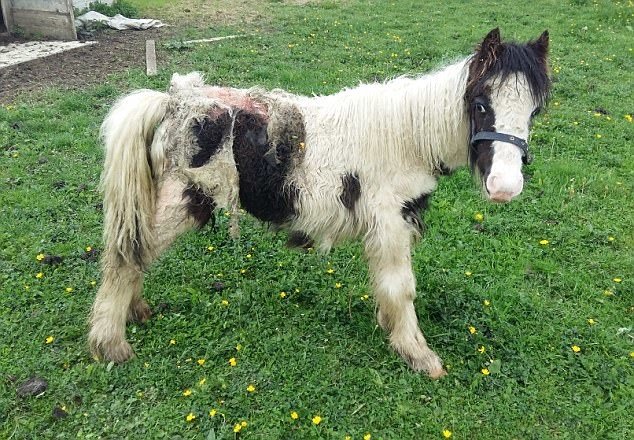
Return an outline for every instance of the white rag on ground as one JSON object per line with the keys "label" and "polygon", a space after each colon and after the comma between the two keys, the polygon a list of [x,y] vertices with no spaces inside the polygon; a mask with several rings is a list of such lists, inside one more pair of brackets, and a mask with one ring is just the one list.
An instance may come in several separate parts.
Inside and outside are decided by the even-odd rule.
{"label": "white rag on ground", "polygon": [[131,19],[118,14],[113,17],[109,17],[95,11],[90,11],[75,18],[75,27],[79,29],[87,27],[92,24],[99,23],[106,25],[111,28],[119,30],[143,30],[165,26],[166,25],[159,20],[155,19]]}

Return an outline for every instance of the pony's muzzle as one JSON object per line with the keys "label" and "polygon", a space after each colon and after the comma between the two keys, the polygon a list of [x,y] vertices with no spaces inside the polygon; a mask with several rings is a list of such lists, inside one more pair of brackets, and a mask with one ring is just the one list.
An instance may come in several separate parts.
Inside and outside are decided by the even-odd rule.
{"label": "pony's muzzle", "polygon": [[507,203],[520,194],[523,188],[523,177],[521,173],[518,175],[503,175],[505,176],[490,174],[486,180],[486,187],[488,199],[493,202],[502,203]]}

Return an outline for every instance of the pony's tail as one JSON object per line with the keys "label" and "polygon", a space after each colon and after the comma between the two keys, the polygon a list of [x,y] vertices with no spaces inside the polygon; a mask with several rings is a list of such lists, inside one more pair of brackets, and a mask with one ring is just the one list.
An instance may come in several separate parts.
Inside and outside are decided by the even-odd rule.
{"label": "pony's tail", "polygon": [[[133,265],[142,270],[150,264],[154,256],[154,232],[153,228],[155,205],[155,183],[162,169],[163,146],[157,145],[152,146],[155,130],[166,115],[169,95],[151,90],[139,90],[123,97],[117,101],[108,114],[101,127],[101,136],[105,149],[105,162],[101,180],[101,188],[104,195],[104,240],[105,246],[103,264],[108,266]],[[151,151],[152,147],[161,151]]]}

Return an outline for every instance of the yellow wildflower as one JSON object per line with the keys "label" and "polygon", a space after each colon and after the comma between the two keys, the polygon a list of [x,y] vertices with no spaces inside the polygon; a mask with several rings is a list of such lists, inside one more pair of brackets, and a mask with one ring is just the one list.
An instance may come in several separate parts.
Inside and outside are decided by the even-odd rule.
{"label": "yellow wildflower", "polygon": [[247,254],[246,257],[247,259],[251,259],[252,258],[252,254]]}
{"label": "yellow wildflower", "polygon": [[442,434],[444,438],[448,438],[447,439],[452,437],[452,431],[446,429],[442,431]]}
{"label": "yellow wildflower", "polygon": [[98,283],[94,280],[90,282],[91,287],[92,286],[94,286]]}
{"label": "yellow wildflower", "polygon": [[45,256],[43,253],[39,253],[36,257],[37,262],[38,261],[40,261],[44,260]]}
{"label": "yellow wildflower", "polygon": [[41,272],[40,272],[36,274],[36,278],[40,279],[43,278],[44,274]]}
{"label": "yellow wildflower", "polygon": [[214,246],[208,246],[207,249],[209,251],[213,251],[215,249]]}
{"label": "yellow wildflower", "polygon": [[315,415],[312,419],[312,423],[315,425],[319,425],[321,423],[322,419],[319,415]]}
{"label": "yellow wildflower", "polygon": [[204,385],[206,382],[206,378],[201,378],[203,379],[200,379],[198,383],[200,387],[201,386]]}
{"label": "yellow wildflower", "polygon": [[332,274],[336,271],[332,268],[329,268],[325,271],[329,274]]}
{"label": "yellow wildflower", "polygon": [[597,323],[596,322],[594,319],[591,318],[587,320],[587,321],[589,325],[593,325]]}
{"label": "yellow wildflower", "polygon": [[193,392],[189,389],[186,389],[182,392],[183,396],[187,397],[191,395],[192,393]]}
{"label": "yellow wildflower", "polygon": [[615,241],[615,237],[611,236],[608,236],[608,241],[612,242]]}
{"label": "yellow wildflower", "polygon": [[65,291],[68,293],[71,293],[74,289],[71,287],[66,287]]}
{"label": "yellow wildflower", "polygon": [[186,421],[189,422],[191,422],[195,420],[196,418],[196,416],[192,413],[190,412],[186,417]]}
{"label": "yellow wildflower", "polygon": [[243,420],[243,421],[240,422],[240,423],[243,428],[247,426],[248,424],[247,422]]}
{"label": "yellow wildflower", "polygon": [[174,345],[176,344],[176,340],[175,339],[171,339],[169,342],[170,345]]}
{"label": "yellow wildflower", "polygon": [[582,350],[581,349],[579,346],[575,345],[574,344],[571,348],[574,353],[578,353]]}
{"label": "yellow wildflower", "polygon": [[88,246],[85,248],[86,252],[90,252],[92,251],[92,247],[90,246]]}
{"label": "yellow wildflower", "polygon": [[206,360],[203,358],[197,360],[198,365],[203,366],[205,364]]}
{"label": "yellow wildflower", "polygon": [[483,302],[484,306],[488,306],[486,307],[490,306],[490,301],[488,300],[484,300]]}
{"label": "yellow wildflower", "polygon": [[283,292],[280,292],[279,296],[281,296],[279,297],[283,299],[287,296],[286,292],[282,291]]}
{"label": "yellow wildflower", "polygon": [[300,417],[299,416],[297,412],[295,411],[291,411],[290,415],[291,419],[296,420]]}
{"label": "yellow wildflower", "polygon": [[249,384],[246,389],[248,392],[252,393],[256,391],[256,387],[252,384]]}
{"label": "yellow wildflower", "polygon": [[471,335],[472,333],[472,335],[477,333],[477,329],[475,327],[471,326],[469,326],[468,329],[470,333]]}
{"label": "yellow wildflower", "polygon": [[49,336],[45,339],[45,343],[47,344],[51,344],[55,339],[53,336]]}
{"label": "yellow wildflower", "polygon": [[221,300],[221,305],[226,306],[230,305],[229,304],[229,301],[225,299]]}
{"label": "yellow wildflower", "polygon": [[240,423],[236,423],[234,426],[233,431],[235,433],[239,433],[241,431],[242,427]]}
{"label": "yellow wildflower", "polygon": [[549,244],[549,241],[545,239],[541,240],[540,240],[539,244],[545,246]]}
{"label": "yellow wildflower", "polygon": [[235,351],[240,351],[242,349],[242,345],[241,344],[237,344],[235,348],[237,350]]}
{"label": "yellow wildflower", "polygon": [[478,212],[476,212],[473,217],[475,221],[480,222],[482,222],[484,219],[484,217],[482,213]]}
{"label": "yellow wildflower", "polygon": [[342,286],[342,284],[338,282],[336,284],[335,282],[335,287],[336,289],[340,289]]}
{"label": "yellow wildflower", "polygon": [[363,437],[363,440],[371,440],[371,435],[370,433],[366,433]]}
{"label": "yellow wildflower", "polygon": [[627,121],[631,123],[633,120],[633,119],[632,115],[628,114],[627,114],[625,115],[624,116],[624,117]]}
{"label": "yellow wildflower", "polygon": [[610,290],[605,290],[603,293],[604,296],[612,296],[615,294]]}
{"label": "yellow wildflower", "polygon": [[484,376],[488,376],[490,373],[489,369],[487,368],[483,368],[482,367],[481,372]]}
{"label": "yellow wildflower", "polygon": [[217,413],[217,410],[212,408],[209,412],[210,417],[214,417]]}
{"label": "yellow wildflower", "polygon": [[633,357],[634,359],[634,351],[630,352],[630,357]]}
{"label": "yellow wildflower", "polygon": [[368,300],[369,299],[369,295],[366,294],[360,297],[360,299],[364,301]]}
{"label": "yellow wildflower", "polygon": [[469,277],[470,276],[472,275],[472,272],[470,271],[465,271],[465,276]]}
{"label": "yellow wildflower", "polygon": [[231,367],[235,367],[237,364],[237,360],[233,357],[228,360],[230,361],[228,361]]}
{"label": "yellow wildflower", "polygon": [[245,269],[241,269],[240,272],[242,274],[244,274],[248,271]]}
{"label": "yellow wildflower", "polygon": [[486,350],[485,346],[481,346],[478,348],[478,352],[482,354],[483,354],[487,351]]}
{"label": "yellow wildflower", "polygon": [[622,282],[622,279],[618,277],[614,278],[613,277],[613,281],[616,283],[618,283]]}

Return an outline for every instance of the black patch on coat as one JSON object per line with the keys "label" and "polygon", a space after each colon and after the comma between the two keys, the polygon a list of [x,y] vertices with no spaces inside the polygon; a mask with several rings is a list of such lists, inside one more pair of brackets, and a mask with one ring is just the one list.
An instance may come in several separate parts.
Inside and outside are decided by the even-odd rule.
{"label": "black patch on coat", "polygon": [[[489,94],[491,90],[487,90],[485,95],[477,96],[469,109],[470,115],[471,135],[472,137],[480,131],[496,132],[495,123],[496,118],[495,113],[490,104]],[[469,148],[469,159],[472,169],[477,168],[483,181],[486,181],[491,169],[493,156],[492,141],[488,140],[483,140],[470,145]]]}
{"label": "black patch on coat", "polygon": [[195,121],[192,127],[193,132],[200,150],[191,158],[190,167],[195,168],[205,165],[213,155],[217,153],[221,147],[223,138],[228,135],[231,124],[231,117],[229,112],[224,112],[214,120],[207,116],[199,121]]}
{"label": "black patch on coat", "polygon": [[282,224],[291,219],[295,214],[295,201],[299,192],[298,188],[287,180],[292,163],[291,154],[294,146],[283,141],[274,145],[269,144],[267,132],[267,123],[261,115],[246,113],[240,113],[236,116],[233,132],[234,136],[233,149],[234,158],[239,176],[239,194],[241,205],[250,213],[260,220],[277,224]]}
{"label": "black patch on coat", "polygon": [[359,179],[357,173],[347,173],[342,176],[342,192],[340,196],[340,200],[345,207],[350,210],[353,210],[356,203],[360,197],[361,191]]}
{"label": "black patch on coat", "polygon": [[434,171],[434,175],[439,176],[447,176],[452,174],[452,170],[448,167],[441,161],[438,165]]}
{"label": "black patch on coat", "polygon": [[408,201],[404,202],[401,211],[402,216],[406,222],[415,228],[421,234],[425,231],[425,226],[422,217],[423,211],[427,209],[430,195],[428,194],[423,194],[418,197]]}
{"label": "black patch on coat", "polygon": [[299,231],[291,231],[288,236],[286,244],[287,247],[292,248],[308,249],[314,246],[314,242],[310,236],[303,232]]}
{"label": "black patch on coat", "polygon": [[186,208],[189,215],[195,219],[199,226],[201,228],[208,223],[211,218],[213,226],[213,214],[215,207],[215,203],[213,198],[204,193],[200,188],[191,186],[186,188],[183,192],[183,199],[187,199],[187,203]]}

